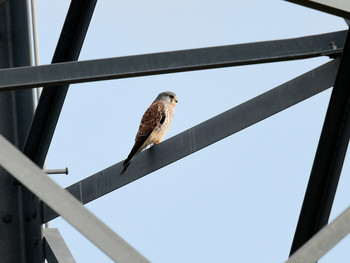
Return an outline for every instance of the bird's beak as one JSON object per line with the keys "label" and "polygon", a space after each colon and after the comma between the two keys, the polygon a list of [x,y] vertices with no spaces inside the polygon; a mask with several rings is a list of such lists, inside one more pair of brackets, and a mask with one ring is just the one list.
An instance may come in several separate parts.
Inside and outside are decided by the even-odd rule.
{"label": "bird's beak", "polygon": [[174,100],[177,104],[178,102],[178,98],[176,97],[175,96]]}

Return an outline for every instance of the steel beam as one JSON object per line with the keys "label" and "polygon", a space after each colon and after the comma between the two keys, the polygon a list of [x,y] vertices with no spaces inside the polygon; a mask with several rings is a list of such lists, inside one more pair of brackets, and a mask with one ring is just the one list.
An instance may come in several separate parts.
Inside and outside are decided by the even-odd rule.
{"label": "steel beam", "polygon": [[[37,198],[33,197],[31,193],[24,187],[12,184],[13,180],[12,176],[2,169],[0,170],[0,261],[4,263],[44,262],[44,256],[41,235],[41,206]],[[9,1],[3,1],[0,5],[0,68],[30,66],[31,62],[30,39],[28,28],[28,8],[26,0],[13,0]],[[19,91],[0,92],[0,133],[13,143],[17,148],[22,148],[33,117],[33,99],[31,90],[23,90]]]}
{"label": "steel beam", "polygon": [[148,261],[140,254],[94,215],[85,208],[80,202],[64,189],[63,189],[50,178],[36,165],[20,151],[2,136],[0,136],[0,165],[34,194],[59,214],[82,234],[110,257],[114,262],[133,263],[144,263]]}
{"label": "steel beam", "polygon": [[[56,86],[48,88],[44,87],[42,92],[28,136],[24,146],[23,151],[26,155],[38,165],[42,168],[59,118],[59,117],[69,86],[67,83],[61,86]],[[78,59],[80,52],[97,0],[72,0],[61,33],[52,61],[54,63],[69,61],[74,61]]]}
{"label": "steel beam", "polygon": [[7,70],[0,70],[0,90],[31,88],[39,86],[60,85],[92,81],[133,77],[178,72],[234,66],[309,58],[319,56],[333,56],[340,55],[342,50],[346,35],[346,31],[338,32],[292,39],[271,41],[225,46],[149,54],[124,57],[65,63]]}
{"label": "steel beam", "polygon": [[335,83],[330,100],[320,138],[312,169],[299,219],[294,238],[291,250],[292,254],[323,227],[327,224],[331,210],[339,179],[347,149],[350,136],[350,76],[349,72],[350,64],[350,33],[347,38],[346,43],[341,59]]}
{"label": "steel beam", "polygon": [[285,263],[314,263],[327,253],[329,251],[346,236],[350,233],[350,206],[344,212],[339,215],[336,219],[324,228],[311,239],[303,246],[292,255]]}
{"label": "steel beam", "polygon": [[76,263],[69,249],[60,233],[57,228],[47,228],[43,230],[46,260],[50,263]]}
{"label": "steel beam", "polygon": [[[195,152],[256,123],[320,92],[332,86],[334,83],[339,60],[335,60],[308,72],[269,91],[258,96],[219,115],[200,124],[169,139],[158,145],[140,153],[131,164],[124,176],[119,176],[122,166],[122,161],[66,188],[73,195],[84,204],[121,187],[150,173]],[[44,205],[43,212],[43,217],[44,223],[58,216],[57,214],[49,208]]]}
{"label": "steel beam", "polygon": [[331,14],[345,18],[349,19],[350,17],[350,1],[346,0],[285,0],[291,2],[308,7],[325,12]]}

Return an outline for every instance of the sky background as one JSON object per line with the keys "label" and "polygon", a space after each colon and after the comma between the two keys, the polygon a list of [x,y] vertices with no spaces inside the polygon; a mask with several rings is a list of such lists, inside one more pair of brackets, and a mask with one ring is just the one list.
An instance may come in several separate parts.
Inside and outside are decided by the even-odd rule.
{"label": "sky background", "polygon": [[[330,96],[330,89],[151,174],[90,203],[87,207],[149,260],[156,263],[191,262],[284,262],[288,257]],[[133,144],[141,116],[159,92],[170,90],[176,93],[179,99],[172,126],[165,138],[169,138],[326,62],[328,57],[295,61],[274,63],[116,80],[71,85],[57,127],[47,159],[47,169],[69,167],[70,174],[50,176],[64,188],[126,158]],[[176,50],[291,38],[347,29],[343,19],[284,1],[180,0],[139,0],[117,1],[98,1],[79,60],[86,60]],[[37,0],[37,15],[41,64],[50,64],[70,2],[66,0]],[[112,261],[65,221],[60,218],[51,221],[51,226],[59,229],[77,262],[95,262],[106,263]],[[331,216],[331,220],[347,208],[349,204],[350,165],[348,156],[345,161]],[[318,262],[350,262],[350,238],[347,237]]]}

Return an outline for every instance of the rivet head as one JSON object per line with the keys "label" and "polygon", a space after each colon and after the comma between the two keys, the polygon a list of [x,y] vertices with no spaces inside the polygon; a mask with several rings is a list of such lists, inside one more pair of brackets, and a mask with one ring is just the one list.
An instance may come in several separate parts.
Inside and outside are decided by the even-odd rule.
{"label": "rivet head", "polygon": [[5,215],[2,217],[2,221],[6,223],[10,223],[12,220],[12,215]]}
{"label": "rivet head", "polygon": [[31,210],[32,218],[36,218],[36,211],[37,210],[33,209]]}

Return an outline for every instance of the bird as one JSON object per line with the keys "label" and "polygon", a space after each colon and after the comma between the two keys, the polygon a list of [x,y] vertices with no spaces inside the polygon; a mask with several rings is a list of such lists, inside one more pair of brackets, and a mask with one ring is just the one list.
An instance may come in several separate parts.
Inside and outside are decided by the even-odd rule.
{"label": "bird", "polygon": [[140,122],[139,129],[137,133],[135,138],[135,142],[128,156],[123,163],[123,169],[119,175],[123,175],[136,155],[148,146],[152,144],[154,146],[160,143],[163,138],[169,129],[173,119],[175,106],[178,102],[178,98],[175,93],[169,91],[161,92],[145,112]]}

